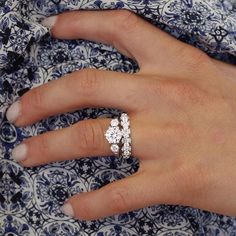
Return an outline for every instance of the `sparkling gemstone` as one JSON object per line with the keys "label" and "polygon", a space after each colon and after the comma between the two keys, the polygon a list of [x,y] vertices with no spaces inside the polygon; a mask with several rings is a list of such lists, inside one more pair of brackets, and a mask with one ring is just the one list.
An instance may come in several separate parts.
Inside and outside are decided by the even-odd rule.
{"label": "sparkling gemstone", "polygon": [[121,120],[121,124],[124,125],[128,125],[129,124],[128,120]]}
{"label": "sparkling gemstone", "polygon": [[130,155],[130,152],[126,150],[125,152],[124,150],[124,155]]}
{"label": "sparkling gemstone", "polygon": [[111,144],[111,150],[113,153],[118,154],[119,152],[119,146],[117,144],[113,144],[112,146]]}
{"label": "sparkling gemstone", "polygon": [[122,136],[125,137],[121,139],[123,140],[121,140],[124,145],[124,143],[131,144],[131,140],[130,136],[126,137]]}
{"label": "sparkling gemstone", "polygon": [[131,146],[123,146],[122,149],[123,153],[125,151],[131,151]]}
{"label": "sparkling gemstone", "polygon": [[131,147],[128,143],[124,143],[124,149],[129,150],[131,149]]}
{"label": "sparkling gemstone", "polygon": [[121,117],[121,121],[123,124],[128,123],[129,123],[129,119],[127,115],[122,115]]}
{"label": "sparkling gemstone", "polygon": [[124,130],[128,130],[129,128],[128,124],[127,126],[125,125],[124,125],[122,126]]}
{"label": "sparkling gemstone", "polygon": [[119,123],[118,119],[115,119],[111,120],[111,126],[113,126],[114,127],[119,125]]}
{"label": "sparkling gemstone", "polygon": [[106,131],[105,136],[109,143],[119,143],[122,137],[122,133],[119,128],[120,127],[108,127],[110,128]]}

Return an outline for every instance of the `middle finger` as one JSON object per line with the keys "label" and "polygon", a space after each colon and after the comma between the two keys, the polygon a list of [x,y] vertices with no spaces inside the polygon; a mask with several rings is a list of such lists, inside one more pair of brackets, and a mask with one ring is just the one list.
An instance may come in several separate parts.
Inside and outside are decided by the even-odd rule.
{"label": "middle finger", "polygon": [[50,116],[88,107],[103,107],[120,109],[129,113],[135,111],[138,106],[142,106],[143,98],[140,94],[144,86],[145,81],[136,79],[132,75],[100,70],[90,69],[86,69],[74,72],[58,80],[52,81],[46,84],[33,89],[28,92],[21,97],[20,100],[12,105],[7,112],[7,117],[9,121],[17,126],[22,126],[29,125]]}

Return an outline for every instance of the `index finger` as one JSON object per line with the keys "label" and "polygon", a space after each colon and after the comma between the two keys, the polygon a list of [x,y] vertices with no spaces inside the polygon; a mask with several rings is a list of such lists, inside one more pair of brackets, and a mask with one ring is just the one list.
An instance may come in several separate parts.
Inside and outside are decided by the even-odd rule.
{"label": "index finger", "polygon": [[175,39],[166,33],[162,31],[153,25],[132,12],[125,10],[108,10],[104,11],[73,11],[64,13],[44,19],[42,24],[51,28],[52,36],[61,39],[84,39],[108,44],[113,46],[125,55],[136,60],[141,68],[144,66],[157,66],[157,59],[160,63],[164,60],[169,60],[173,56],[173,52],[180,47],[183,43]]}

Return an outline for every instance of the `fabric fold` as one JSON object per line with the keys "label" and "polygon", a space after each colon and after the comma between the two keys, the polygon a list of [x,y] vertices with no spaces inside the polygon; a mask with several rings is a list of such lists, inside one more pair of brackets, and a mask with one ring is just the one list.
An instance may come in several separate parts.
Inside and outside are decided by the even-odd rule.
{"label": "fabric fold", "polygon": [[3,12],[0,16],[0,69],[9,68],[13,69],[19,66],[24,58],[25,53],[27,52],[34,43],[39,42],[42,37],[47,33],[48,33],[48,29],[44,27],[38,23],[30,21],[24,18],[19,14],[15,12]]}

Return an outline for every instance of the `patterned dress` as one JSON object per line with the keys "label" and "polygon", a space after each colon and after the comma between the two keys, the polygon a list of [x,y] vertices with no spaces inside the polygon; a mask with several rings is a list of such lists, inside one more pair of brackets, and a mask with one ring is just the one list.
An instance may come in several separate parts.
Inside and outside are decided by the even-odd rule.
{"label": "patterned dress", "polygon": [[69,10],[88,9],[92,10],[105,9],[128,9],[140,15],[158,27],[179,39],[203,50],[211,56],[230,63],[235,64],[236,48],[236,0],[230,0],[5,0],[0,0],[0,235],[23,236],[86,236],[90,235],[105,236],[135,236],[140,235],[159,236],[212,235],[236,235],[236,218],[229,217],[182,206],[176,206],[158,205],[123,214],[94,221],[82,221],[71,219],[60,212],[60,208],[68,197],[80,192],[95,190],[111,182],[125,177],[137,171],[139,164],[138,159],[132,158],[127,160],[111,157],[98,157],[93,159],[85,158],[77,160],[55,163],[34,168],[24,168],[12,160],[11,152],[14,147],[25,139],[52,130],[63,128],[84,119],[102,117],[112,117],[118,114],[118,110],[105,108],[93,109],[89,108],[48,118],[26,128],[17,128],[6,121],[6,108],[30,89],[37,86],[59,78],[67,73],[89,67],[131,73],[137,72],[139,68],[135,62],[123,56],[110,46],[82,40],[65,41],[52,39],[48,29],[39,24],[40,20],[48,16]]}

